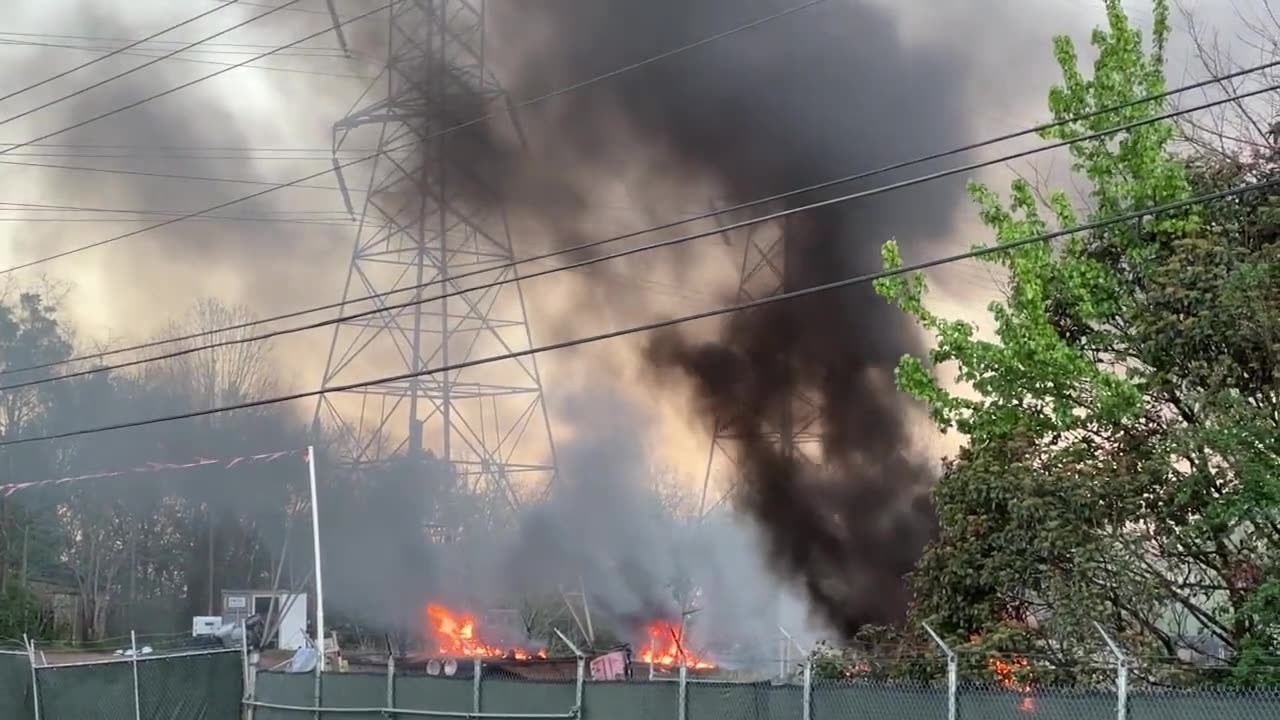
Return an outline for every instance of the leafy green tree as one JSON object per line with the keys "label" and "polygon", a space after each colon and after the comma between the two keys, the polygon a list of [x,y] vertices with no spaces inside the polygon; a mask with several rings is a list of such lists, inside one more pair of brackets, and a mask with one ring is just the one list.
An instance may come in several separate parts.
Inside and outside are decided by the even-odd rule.
{"label": "leafy green tree", "polygon": [[[916,571],[917,615],[958,641],[1004,651],[1034,651],[1065,666],[1098,644],[1094,620],[1111,627],[1136,652],[1167,656],[1204,649],[1207,639],[1240,662],[1280,651],[1270,631],[1280,621],[1276,465],[1280,401],[1275,328],[1280,320],[1274,193],[1264,189],[1237,199],[1075,234],[1059,244],[1034,244],[986,256],[1009,277],[1003,299],[990,304],[991,332],[941,316],[928,306],[923,276],[902,276],[878,283],[880,293],[914,316],[935,341],[928,361],[904,357],[897,373],[900,387],[925,402],[937,426],[968,438],[935,490],[942,530]],[[1001,244],[1166,203],[1274,174],[1274,156],[1246,163],[1188,162],[1171,151],[1175,128],[1163,122],[1071,146],[1072,167],[1091,187],[1083,212],[1062,192],[1043,193],[1019,179],[1005,199],[983,185],[970,186],[982,220]],[[1161,92],[1169,10],[1164,0],[1154,2],[1154,33],[1148,45],[1115,0],[1106,0],[1107,26],[1091,35],[1097,55],[1091,78],[1084,74],[1069,38],[1054,41],[1063,79],[1049,94],[1049,108],[1059,121]],[[1164,104],[1148,102],[1047,131],[1046,139],[1072,139],[1161,113]],[[966,394],[945,387],[932,370],[953,366]],[[902,263],[892,242],[883,248],[887,267]]]}

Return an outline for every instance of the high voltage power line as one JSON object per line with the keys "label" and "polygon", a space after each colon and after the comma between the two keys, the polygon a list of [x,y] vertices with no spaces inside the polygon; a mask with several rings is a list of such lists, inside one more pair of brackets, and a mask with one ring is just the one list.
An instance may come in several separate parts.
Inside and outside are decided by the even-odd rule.
{"label": "high voltage power line", "polygon": [[[170,58],[207,41],[217,38],[258,21],[301,1],[302,0],[289,0],[286,4],[248,19],[201,39],[154,58],[147,62],[97,82],[92,83],[77,90],[7,118],[0,120],[0,125],[5,125],[98,88]],[[92,122],[115,113],[113,112],[90,119],[80,124],[44,136],[30,142],[13,145],[1,150],[0,155]],[[42,83],[37,83],[34,87],[38,87]],[[97,60],[105,59],[108,55]],[[180,27],[183,23],[173,27]],[[18,91],[15,95],[25,91]]]}
{"label": "high voltage power line", "polygon": [[[159,35],[163,35],[179,26],[173,26],[141,40],[119,37],[68,34],[43,33],[0,30],[0,37],[17,37],[24,38],[28,37],[115,42],[125,43],[182,44],[189,41],[171,40],[155,40]],[[269,49],[276,46],[272,44],[252,43],[210,42],[203,45],[210,47]],[[304,49],[337,53],[344,52],[342,48],[329,46],[317,46]],[[240,2],[235,4],[248,6],[247,3]]]}
{"label": "high voltage power line", "polygon": [[[72,74],[131,49],[198,20],[232,6],[235,0],[224,5],[211,9],[174,25],[167,27],[156,33],[112,51],[107,54],[84,63],[9,93],[0,97],[0,102],[6,101],[34,89]],[[18,33],[1,33],[7,35]]]}
{"label": "high voltage power line", "polygon": [[[189,81],[152,95],[32,139],[26,142],[0,149],[0,155],[65,133],[139,106],[202,82],[206,81],[284,50],[333,31],[333,26],[317,32],[202,77]],[[338,26],[348,24],[387,10],[405,0],[392,0],[392,1],[360,15],[341,21]],[[238,27],[262,18],[284,7],[257,16],[234,27]],[[111,81],[116,78],[111,78],[72,94],[75,95]],[[1,125],[22,115],[0,121]],[[291,5],[302,0],[290,0],[286,5]],[[208,37],[217,37],[226,31]]]}
{"label": "high voltage power line", "polygon": [[[341,169],[374,159],[383,153],[407,148],[496,117],[499,113],[491,113],[442,130],[412,142],[341,163],[335,162],[330,168],[180,217],[133,231],[84,245],[0,270],[0,276],[148,232],[194,217],[218,210],[327,175]],[[516,109],[530,106],[577,90],[766,24],[829,1],[825,0],[811,0],[801,4],[683,46],[679,47],[513,105]],[[203,81],[332,31],[331,27],[224,69],[81,122],[10,148],[11,150],[44,140],[151,101]],[[338,25],[345,25],[391,8],[405,0],[393,0],[387,4],[368,12],[344,20]],[[8,150],[0,150],[1,156]]]}
{"label": "high voltage power line", "polygon": [[[1280,89],[1280,85],[1274,85],[1193,106],[1170,111],[1119,126],[988,160],[976,162],[719,227],[535,272],[522,276],[455,290],[428,298],[418,299],[248,337],[230,339],[127,362],[93,368],[57,376],[0,386],[0,391],[20,388],[146,364],[210,349],[259,341],[333,325],[394,310],[437,301],[506,284],[588,266],[780,219],[790,215],[889,192],[1069,146],[1075,143],[1098,139],[1183,115]],[[1172,95],[1228,79],[1233,76],[1221,76],[1059,121],[1055,121],[943,152],[723,209],[631,233],[545,253],[491,268],[459,274],[450,278],[450,282],[587,249],[700,220],[861,179],[1082,121],[1109,113],[1164,99]],[[206,337],[388,296],[393,293],[385,293],[238,324],[226,327],[38,365],[0,371],[2,375],[46,369],[84,360],[101,358],[163,345]],[[442,283],[435,281],[393,291],[399,293]],[[1255,72],[1280,63],[1276,61],[1240,72]]]}
{"label": "high voltage power line", "polygon": [[[61,170],[76,172],[96,173],[165,179],[174,179],[194,181],[263,186],[276,186],[282,183],[265,180],[258,180],[247,178],[232,178],[213,176],[191,175],[116,168],[108,168],[50,163],[31,162],[7,160],[0,160],[0,165]],[[289,186],[296,189],[315,189],[339,192],[342,188],[336,185],[317,185],[301,183]],[[361,192],[353,188],[348,192]]]}
{"label": "high voltage power line", "polygon": [[[247,65],[248,69],[326,77],[347,78],[368,81],[376,80],[376,76],[332,71],[325,71],[267,65]],[[106,53],[110,51],[102,49],[53,43],[19,42],[0,40],[0,46],[28,46],[75,50],[93,53]],[[231,63],[213,60],[182,57],[172,57],[168,61],[227,67],[242,67]],[[142,50],[131,50],[129,51],[117,51],[113,54],[135,57],[152,58],[156,56]],[[285,53],[285,57],[292,56]]]}
{"label": "high voltage power line", "polygon": [[[199,14],[165,28],[160,31],[124,46],[105,55],[80,64],[75,67],[46,78],[25,87],[21,87],[7,95],[0,96],[0,102],[11,99],[60,79],[68,76],[92,65],[120,54],[146,42],[154,41],[156,37],[170,33],[181,27],[185,26],[236,4],[236,0]],[[22,33],[13,33],[5,32],[0,35],[22,35]]]}
{"label": "high voltage power line", "polygon": [[276,404],[448,372],[454,372],[481,365],[491,364],[646,332],[739,312],[876,281],[1050,241],[1057,238],[1095,230],[1173,211],[1203,203],[1235,196],[1280,185],[1279,178],[1212,193],[1200,195],[1156,207],[1133,211],[1112,217],[1030,237],[890,269],[701,312],[507,353],[323,389],[312,390],[183,413],[38,436],[0,441],[0,448],[29,443],[62,439],[213,415]]}

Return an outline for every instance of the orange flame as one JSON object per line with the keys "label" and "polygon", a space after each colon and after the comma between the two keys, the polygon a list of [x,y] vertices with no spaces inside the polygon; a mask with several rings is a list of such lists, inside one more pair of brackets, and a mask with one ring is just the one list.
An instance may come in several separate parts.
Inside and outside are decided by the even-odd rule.
{"label": "orange flame", "polygon": [[1034,699],[1029,696],[1031,689],[1030,684],[1020,681],[1018,675],[1019,670],[1024,671],[1030,667],[1028,660],[1022,657],[1016,657],[1010,662],[997,658],[991,659],[990,665],[997,678],[1003,686],[1027,696],[1020,701],[1019,709],[1024,712],[1034,712],[1036,708]]}
{"label": "orange flame", "polygon": [[474,657],[512,657],[519,660],[526,660],[534,657],[547,658],[545,649],[534,652],[521,648],[506,649],[486,644],[477,636],[475,618],[468,613],[454,611],[442,605],[436,604],[427,604],[426,613],[438,654]]}
{"label": "orange flame", "polygon": [[666,621],[658,621],[651,624],[647,630],[651,643],[640,655],[641,662],[667,667],[677,667],[683,663],[692,669],[711,669],[717,667],[714,663],[697,655],[684,646],[682,629]]}

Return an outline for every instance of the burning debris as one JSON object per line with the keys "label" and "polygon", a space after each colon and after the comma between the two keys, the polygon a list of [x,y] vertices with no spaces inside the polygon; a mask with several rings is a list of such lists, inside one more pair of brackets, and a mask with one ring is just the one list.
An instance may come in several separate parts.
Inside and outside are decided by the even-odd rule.
{"label": "burning debris", "polygon": [[546,659],[546,649],[534,650],[522,647],[504,647],[486,643],[477,632],[477,623],[473,615],[453,610],[443,605],[432,603],[425,607],[427,626],[431,634],[427,642],[441,656],[454,657],[506,658],[520,660],[536,658]]}
{"label": "burning debris", "polygon": [[647,627],[649,647],[641,653],[640,658],[642,662],[669,668],[686,664],[688,668],[701,670],[717,668],[715,664],[690,650],[685,644],[683,628],[666,621],[656,621]]}
{"label": "burning debris", "polygon": [[1026,657],[1014,657],[1011,662],[1000,658],[991,658],[990,663],[991,669],[1002,686],[1024,695],[1019,705],[1019,709],[1024,712],[1034,712],[1036,707],[1034,698],[1030,696],[1032,685],[1026,678],[1030,668],[1030,664]]}

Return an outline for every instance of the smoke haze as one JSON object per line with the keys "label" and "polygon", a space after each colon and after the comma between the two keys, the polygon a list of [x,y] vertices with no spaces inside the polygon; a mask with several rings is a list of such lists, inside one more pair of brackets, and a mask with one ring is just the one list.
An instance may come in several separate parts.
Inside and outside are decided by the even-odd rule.
{"label": "smoke haze", "polygon": [[[944,55],[905,46],[892,17],[865,3],[832,3],[690,53],[679,63],[648,66],[519,115],[531,129],[526,150],[492,128],[468,129],[445,145],[451,161],[497,183],[504,200],[549,228],[563,242],[579,242],[578,224],[613,168],[639,167],[637,192],[683,182],[735,205],[919,154],[921,137],[937,148],[963,144],[970,132],[964,121],[965,68]],[[652,338],[645,353],[660,388],[691,389],[708,430],[717,422],[735,438],[741,477],[735,501],[760,528],[775,569],[800,583],[830,626],[848,636],[865,624],[898,621],[908,603],[902,580],[932,533],[928,465],[913,458],[909,404],[893,387],[893,368],[903,354],[923,349],[911,323],[865,286],[747,312],[728,319],[712,341],[667,331]],[[513,3],[495,6],[498,46],[514,52],[508,89],[517,97],[534,97],[784,8],[784,2],[712,0],[698,3],[605,1],[589,3]],[[940,183],[800,215],[780,228],[785,243],[783,289],[800,289],[879,269],[879,244],[896,235],[914,256],[947,238],[962,191],[960,183]],[[801,397],[809,397],[818,414],[808,428],[822,437],[819,464],[792,454],[775,438],[803,410]],[[628,305],[643,301],[611,284],[603,296],[608,304]],[[819,198],[810,195],[790,202],[793,207]],[[448,117],[431,119],[444,128],[455,122]]]}
{"label": "smoke haze", "polygon": [[[365,516],[332,523],[334,542],[346,543],[331,579],[334,602],[371,616],[410,618],[427,596],[497,596],[584,579],[598,611],[623,626],[679,612],[677,576],[696,575],[703,592],[695,632],[771,637],[777,589],[761,558],[813,601],[823,624],[847,635],[864,623],[896,619],[905,605],[900,579],[930,532],[931,511],[920,501],[931,474],[914,456],[911,410],[892,386],[892,369],[900,355],[922,350],[913,327],[864,287],[742,314],[715,327],[668,333],[615,351],[646,371],[641,387],[612,387],[600,366],[569,392],[549,381],[557,430],[576,429],[560,447],[562,487],[523,517],[514,534],[454,554],[428,553],[392,530],[387,508],[409,529],[424,510],[403,503],[414,481],[367,502]],[[472,182],[456,187],[476,206],[502,199],[525,232],[514,233],[516,256],[587,241],[679,215],[678,210],[751,200],[955,145],[1038,117],[1049,58],[1048,34],[1071,26],[994,0],[960,8],[836,0],[517,112],[528,143],[522,146],[508,123],[487,123],[453,135],[444,148]],[[92,281],[84,304],[121,328],[159,324],[175,300],[206,291],[246,301],[264,315],[336,299],[350,252],[350,226],[186,223],[74,261],[67,276]],[[782,0],[521,0],[491,3],[490,50],[505,88],[517,99],[532,98],[788,7]],[[367,83],[343,77],[239,71],[56,140],[150,147],[328,147],[331,122],[343,115]],[[787,231],[785,286],[796,289],[877,269],[879,244],[896,236],[911,256],[927,257],[953,238],[962,187],[943,182],[803,215]],[[735,501],[748,522],[717,516],[697,534],[657,509],[651,489],[657,405],[691,400],[704,435],[719,421],[734,435],[743,477]],[[178,212],[202,208],[264,187],[2,167],[13,186],[43,191],[19,200]],[[557,279],[530,304],[538,338],[576,336],[596,322],[639,320],[674,311],[634,288],[595,272]],[[184,6],[161,18],[148,3],[42,2],[22,1],[23,29],[136,38],[195,12]],[[219,69],[209,65],[165,63],[4,129],[5,141],[20,140]],[[291,179],[326,166],[330,160],[266,161],[264,152],[216,161],[211,153],[105,162],[80,157],[52,162],[265,181]],[[689,247],[652,259],[665,278],[727,301],[736,289],[708,278],[737,271],[735,251],[714,256]],[[224,213],[328,220],[340,206],[331,178]],[[825,471],[780,452],[773,437],[786,418],[814,414],[792,402],[802,394],[816,405]],[[277,13],[254,32],[221,39],[279,45],[325,26],[328,13]],[[81,233],[30,225],[14,238],[24,259],[128,229],[109,225]],[[282,353],[306,386],[315,385],[327,332]],[[376,73],[330,59],[276,60],[268,63],[321,73]],[[378,19],[349,32],[354,47],[373,58],[385,55]],[[621,196],[633,209],[633,225],[602,224],[597,208]],[[482,114],[480,100],[463,98],[433,123],[450,124]],[[217,24],[191,26],[183,38],[201,37],[263,8],[229,9]],[[29,48],[20,60],[59,69],[71,63],[60,51]],[[338,5],[346,15],[368,9],[351,1]],[[49,88],[14,112],[55,96]],[[141,59],[104,63],[113,73]],[[200,56],[234,63],[245,56]]]}

